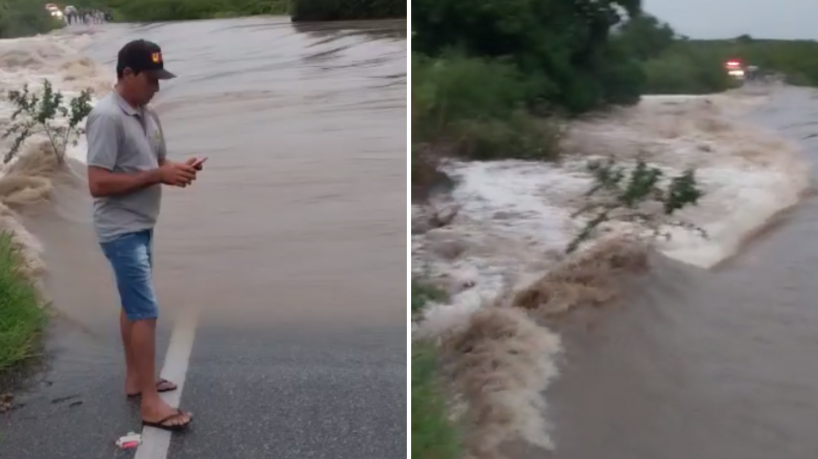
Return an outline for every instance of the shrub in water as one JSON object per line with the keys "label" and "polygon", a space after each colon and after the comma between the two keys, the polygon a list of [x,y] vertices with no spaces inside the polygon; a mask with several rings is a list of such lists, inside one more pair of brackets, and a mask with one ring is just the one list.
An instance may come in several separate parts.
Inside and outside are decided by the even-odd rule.
{"label": "shrub in water", "polygon": [[[706,236],[702,229],[684,222],[667,220],[667,217],[687,206],[696,204],[703,195],[697,184],[694,171],[690,169],[671,179],[666,185],[662,187],[663,172],[657,168],[649,166],[640,159],[628,175],[625,168],[617,165],[614,160],[610,159],[606,162],[593,161],[588,164],[588,169],[594,176],[594,185],[585,195],[591,202],[573,215],[577,216],[590,213],[594,215],[575,238],[567,245],[566,254],[576,250],[580,244],[591,237],[598,226],[612,220],[637,222],[653,229],[659,235],[662,224],[695,230]],[[642,210],[642,206],[650,202],[659,204],[661,209],[659,213]]]}
{"label": "shrub in water", "polygon": [[11,118],[11,123],[3,135],[3,139],[13,136],[13,144],[3,159],[6,164],[18,154],[24,142],[33,135],[42,133],[47,136],[59,161],[63,162],[68,145],[76,145],[80,135],[84,134],[84,128],[80,127],[80,123],[87,117],[91,110],[91,90],[85,90],[77,97],[66,103],[64,95],[59,91],[55,91],[48,80],[44,80],[41,94],[30,92],[27,84],[21,91],[14,90],[8,92],[8,98],[16,108]]}

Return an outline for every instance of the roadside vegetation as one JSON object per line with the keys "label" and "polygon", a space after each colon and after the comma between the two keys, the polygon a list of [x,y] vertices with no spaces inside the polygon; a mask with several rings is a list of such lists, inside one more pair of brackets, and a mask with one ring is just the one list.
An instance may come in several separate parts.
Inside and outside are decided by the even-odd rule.
{"label": "roadside vegetation", "polygon": [[261,15],[286,15],[288,11],[288,0],[139,0],[92,0],[83,2],[77,2],[76,6],[99,8],[112,14],[115,22],[146,22],[209,19]]}
{"label": "roadside vegetation", "polygon": [[643,14],[626,22],[614,35],[614,39],[632,56],[638,61],[640,71],[643,75],[643,84],[638,90],[640,94],[704,94],[721,92],[736,86],[736,82],[725,71],[724,62],[732,57],[705,47],[690,46],[693,42],[686,37],[678,35],[668,24],[651,15]]}
{"label": "roadside vegetation", "polygon": [[353,20],[399,18],[405,18],[407,14],[407,2],[399,0],[292,0],[290,12],[293,22],[320,21]]}
{"label": "roadside vegetation", "polygon": [[37,355],[39,351],[39,338],[46,323],[46,312],[40,305],[38,293],[33,283],[21,272],[20,267],[22,260],[13,244],[10,233],[0,234],[0,376],[17,365]]}
{"label": "roadside vegetation", "polygon": [[[437,349],[433,343],[424,341],[416,341],[412,343],[411,378],[411,421],[412,459],[458,459],[462,457],[462,448],[456,426],[449,420],[443,381],[439,378]],[[434,287],[415,279],[412,283],[412,313],[420,313],[430,301],[445,299],[445,294]]]}
{"label": "roadside vegetation", "polygon": [[413,125],[413,159],[421,164],[413,165],[413,189],[421,190],[434,175],[428,172],[434,165],[429,151],[475,160],[511,158],[534,160],[558,159],[563,121],[575,116],[616,105],[633,105],[646,93],[715,93],[731,88],[735,83],[724,71],[725,54],[713,49],[693,46],[662,21],[641,11],[639,0],[573,1],[529,0],[480,9],[467,0],[418,0],[413,3],[412,105]]}
{"label": "roadside vegetation", "polygon": [[759,66],[762,70],[783,74],[788,84],[808,86],[818,86],[818,60],[814,57],[818,55],[818,41],[812,40],[789,40],[757,39],[747,35],[743,35],[730,40],[684,40],[677,43],[669,50],[674,53],[698,53],[711,56],[723,62],[728,59],[737,59],[746,64]]}
{"label": "roadside vegetation", "polygon": [[36,2],[28,0],[0,0],[0,39],[23,37],[44,33],[63,27],[65,25],[62,20],[52,17],[44,7],[45,3]]}
{"label": "roadside vegetation", "polygon": [[[782,74],[790,84],[818,86],[818,42],[807,40],[767,40],[744,36],[720,40],[697,40],[677,34],[670,25],[640,10],[639,0],[584,1],[528,0],[479,9],[467,0],[417,0],[413,3],[412,102],[413,130],[412,172],[413,196],[424,197],[423,189],[439,178],[433,171],[438,161],[430,152],[477,160],[510,158],[549,160],[558,159],[562,120],[615,105],[637,104],[642,94],[706,94],[722,92],[738,85],[723,68],[730,58],[759,67],[765,72]],[[620,7],[629,14],[615,13]]]}
{"label": "roadside vegetation", "polygon": [[[47,320],[47,313],[42,304],[32,269],[27,264],[13,232],[0,233],[0,381],[9,370],[39,354],[41,336]],[[56,157],[57,164],[63,165],[67,147],[76,143],[83,130],[81,126],[91,110],[90,91],[83,92],[76,98],[68,99],[59,91],[55,90],[49,81],[45,80],[40,88],[31,91],[27,85],[20,90],[9,91],[7,98],[15,110],[10,121],[4,128],[2,138],[10,143],[3,157],[3,163],[8,164],[20,156],[27,141],[44,141]],[[4,177],[0,177],[0,184],[4,189],[13,190],[17,184],[5,182]]]}
{"label": "roadside vegetation", "polygon": [[111,12],[116,22],[130,22],[167,21],[209,19],[265,15],[290,15],[293,21],[321,21],[377,19],[406,17],[406,3],[398,0],[89,0],[79,2],[75,5],[99,8]]}

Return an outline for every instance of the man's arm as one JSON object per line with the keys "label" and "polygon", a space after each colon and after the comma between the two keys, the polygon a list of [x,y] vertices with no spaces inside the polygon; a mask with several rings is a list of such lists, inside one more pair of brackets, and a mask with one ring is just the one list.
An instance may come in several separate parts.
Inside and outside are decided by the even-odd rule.
{"label": "man's arm", "polygon": [[89,189],[92,197],[102,197],[126,194],[162,182],[162,175],[158,169],[131,174],[113,172],[116,164],[119,148],[120,131],[116,117],[103,113],[92,113],[88,120],[86,128],[88,145],[88,154],[87,158]]}
{"label": "man's arm", "polygon": [[91,194],[94,198],[127,194],[146,187],[162,183],[160,170],[156,169],[133,174],[115,173],[103,168],[90,165],[88,169],[89,187]]}

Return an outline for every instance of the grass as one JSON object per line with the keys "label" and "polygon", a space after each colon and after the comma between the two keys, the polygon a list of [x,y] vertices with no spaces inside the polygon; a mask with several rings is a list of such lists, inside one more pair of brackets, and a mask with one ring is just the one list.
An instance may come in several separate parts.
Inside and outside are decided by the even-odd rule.
{"label": "grass", "polygon": [[413,280],[412,283],[411,311],[414,313],[420,312],[429,301],[439,301],[444,300],[446,296],[445,292],[435,286],[419,280]]}
{"label": "grass", "polygon": [[[437,379],[438,359],[437,350],[433,343],[413,340],[412,347],[411,376],[411,403],[412,415],[411,442],[412,459],[455,459],[460,457],[462,453],[458,431],[447,417],[446,401]],[[429,301],[440,300],[446,296],[444,292],[428,284],[418,281],[412,281],[412,312],[419,312]]]}
{"label": "grass", "polygon": [[47,320],[46,311],[41,307],[36,287],[22,275],[18,268],[21,262],[17,251],[12,244],[10,234],[1,234],[0,239],[0,375],[17,365],[36,356],[38,351],[40,337]]}
{"label": "grass", "polygon": [[412,405],[412,424],[411,428],[412,454],[412,459],[454,459],[460,457],[461,449],[456,429],[447,418],[446,402],[436,384],[437,356],[436,349],[433,344],[421,342],[414,342],[412,346],[412,385],[411,389]]}

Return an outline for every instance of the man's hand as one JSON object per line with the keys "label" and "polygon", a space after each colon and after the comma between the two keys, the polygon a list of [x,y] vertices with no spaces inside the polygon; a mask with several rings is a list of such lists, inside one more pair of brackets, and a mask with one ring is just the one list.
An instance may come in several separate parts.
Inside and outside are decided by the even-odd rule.
{"label": "man's hand", "polygon": [[159,168],[159,173],[163,184],[174,186],[185,187],[191,184],[196,178],[196,170],[193,166],[183,163],[178,163],[167,161]]}
{"label": "man's hand", "polygon": [[195,170],[200,171],[203,169],[203,164],[207,161],[207,157],[200,158],[194,157],[188,159],[185,163],[186,164],[194,168]]}

